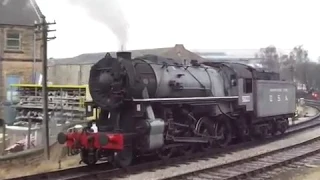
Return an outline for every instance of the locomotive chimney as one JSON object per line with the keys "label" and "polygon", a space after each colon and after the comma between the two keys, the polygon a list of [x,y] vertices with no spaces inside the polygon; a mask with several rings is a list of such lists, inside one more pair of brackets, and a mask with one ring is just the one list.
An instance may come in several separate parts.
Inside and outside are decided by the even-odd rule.
{"label": "locomotive chimney", "polygon": [[117,58],[130,59],[131,59],[131,52],[121,51],[123,52],[118,52],[116,53],[117,57]]}

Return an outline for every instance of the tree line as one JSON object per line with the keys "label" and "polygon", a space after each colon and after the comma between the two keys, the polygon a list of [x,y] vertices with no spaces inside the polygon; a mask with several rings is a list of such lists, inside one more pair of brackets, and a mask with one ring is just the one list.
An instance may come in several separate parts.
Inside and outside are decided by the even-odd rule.
{"label": "tree line", "polygon": [[270,46],[260,49],[256,54],[256,58],[259,58],[262,66],[268,69],[276,72],[280,72],[280,77],[284,80],[293,80],[302,84],[304,84],[307,90],[320,90],[320,77],[318,73],[320,72],[320,58],[318,58],[318,61],[312,61],[308,55],[308,51],[301,45],[295,47],[287,54],[283,54],[279,52],[275,46]]}

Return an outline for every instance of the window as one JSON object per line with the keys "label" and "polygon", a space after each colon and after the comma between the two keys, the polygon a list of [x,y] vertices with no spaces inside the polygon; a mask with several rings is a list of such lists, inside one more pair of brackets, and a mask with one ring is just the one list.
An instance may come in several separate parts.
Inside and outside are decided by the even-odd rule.
{"label": "window", "polygon": [[250,79],[246,78],[244,81],[244,93],[252,93],[252,79]]}
{"label": "window", "polygon": [[5,43],[6,50],[21,50],[21,34],[18,32],[6,32],[6,39]]}
{"label": "window", "polygon": [[13,84],[19,84],[21,80],[21,76],[17,75],[6,75],[6,83],[7,101],[11,102],[14,101],[18,101],[18,96],[17,89],[10,86]]}

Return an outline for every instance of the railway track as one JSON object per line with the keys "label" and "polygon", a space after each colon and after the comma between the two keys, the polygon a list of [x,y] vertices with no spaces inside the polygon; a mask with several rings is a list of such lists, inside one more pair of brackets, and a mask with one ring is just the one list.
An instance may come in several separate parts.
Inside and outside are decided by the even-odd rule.
{"label": "railway track", "polygon": [[291,146],[266,153],[237,161],[219,166],[207,169],[203,169],[199,171],[185,174],[168,178],[163,178],[166,180],[203,180],[207,179],[214,180],[220,180],[243,179],[261,173],[280,166],[286,165],[293,162],[293,161],[297,161],[316,154],[320,154],[320,137],[318,137],[308,141]]}
{"label": "railway track", "polygon": [[231,153],[235,153],[243,149],[252,148],[258,146],[277,140],[284,139],[292,134],[304,131],[316,127],[320,125],[320,121],[316,117],[312,120],[308,121],[298,124],[292,125],[288,131],[285,135],[279,136],[262,141],[258,142],[249,142],[230,146],[226,149],[216,149],[209,153],[197,153],[189,157],[177,157],[173,158],[166,162],[162,161],[150,161],[146,160],[144,161],[136,162],[136,164],[125,169],[114,169],[110,164],[106,163],[100,164],[92,168],[84,166],[57,171],[23,177],[13,178],[9,180],[81,180],[79,179],[93,180],[110,179],[114,178],[121,179],[125,179],[127,175],[134,174],[154,169],[158,169],[162,167],[171,166],[182,164],[203,158],[216,158],[216,156],[221,156],[225,154]]}

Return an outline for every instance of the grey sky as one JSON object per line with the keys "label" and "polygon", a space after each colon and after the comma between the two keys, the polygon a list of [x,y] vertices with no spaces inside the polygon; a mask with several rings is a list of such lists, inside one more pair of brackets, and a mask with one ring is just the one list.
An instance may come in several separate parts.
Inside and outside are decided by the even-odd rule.
{"label": "grey sky", "polygon": [[[296,45],[303,44],[310,52],[311,57],[315,58],[320,54],[319,50],[320,44],[320,27],[318,21],[318,17],[320,17],[319,2],[312,0],[224,0],[117,0],[129,25],[127,49],[132,49],[165,47],[172,46],[179,43],[184,44],[187,49],[257,49],[271,44],[282,49],[290,49]],[[99,52],[118,50],[119,46],[119,42],[108,26],[99,19],[94,17],[84,8],[75,4],[71,4],[69,0],[37,0],[42,10],[49,20],[56,20],[58,24],[53,27],[58,30],[55,34],[57,39],[49,43],[49,57],[65,57],[74,56],[82,53]],[[87,3],[92,0],[81,0]],[[102,11],[100,6],[97,10]]]}

